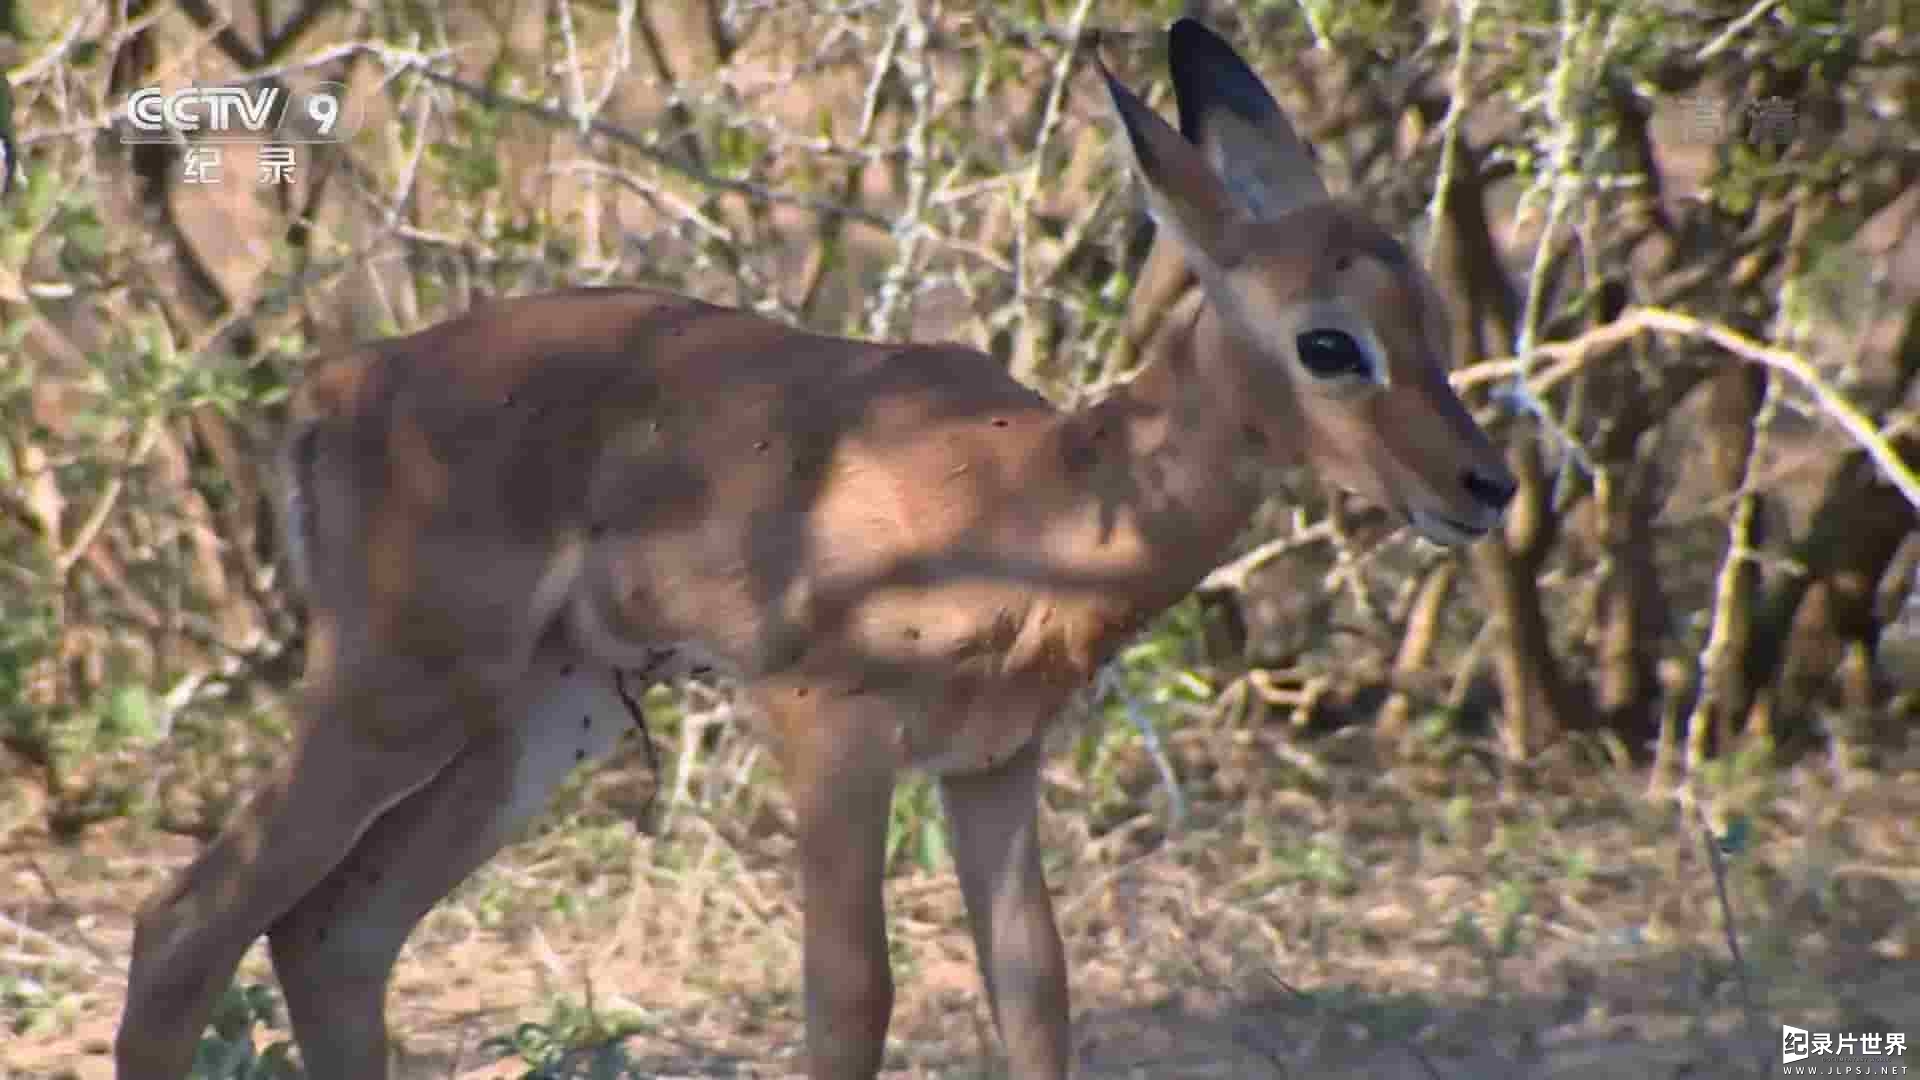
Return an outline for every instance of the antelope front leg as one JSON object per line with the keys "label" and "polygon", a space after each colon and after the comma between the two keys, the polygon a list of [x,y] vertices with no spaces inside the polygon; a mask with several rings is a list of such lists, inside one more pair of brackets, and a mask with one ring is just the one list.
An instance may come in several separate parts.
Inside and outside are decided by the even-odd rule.
{"label": "antelope front leg", "polygon": [[942,791],[953,834],[955,859],[981,968],[998,1029],[1007,1047],[1013,1075],[1034,1080],[1054,1080],[1068,1076],[1070,1007],[1065,961],[1041,861],[1038,834],[1038,792],[1044,740],[1037,737],[1011,759],[991,772],[943,777]]}
{"label": "antelope front leg", "polygon": [[867,730],[835,724],[817,713],[784,728],[781,758],[796,812],[804,917],[804,963],[808,1072],[810,1080],[871,1080],[881,1068],[893,999],[883,894],[886,838],[894,778],[891,761],[877,760],[890,741]]}

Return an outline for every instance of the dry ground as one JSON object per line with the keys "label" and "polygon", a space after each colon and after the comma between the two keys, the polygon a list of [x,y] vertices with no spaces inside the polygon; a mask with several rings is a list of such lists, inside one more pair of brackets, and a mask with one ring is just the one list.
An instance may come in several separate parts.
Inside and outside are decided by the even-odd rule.
{"label": "dry ground", "polygon": [[[1772,1060],[1781,1020],[1817,1029],[1920,1031],[1918,762],[1840,786],[1818,766],[1722,780],[1717,810],[1752,827],[1729,878],[1757,1009],[1742,1011],[1706,857],[1670,802],[1647,799],[1645,776],[1574,755],[1503,776],[1476,750],[1405,765],[1378,760],[1363,739],[1338,737],[1301,749],[1267,733],[1189,729],[1175,743],[1194,806],[1187,824],[1167,832],[1164,800],[1129,749],[1107,763],[1119,792],[1087,814],[1080,772],[1059,758],[1050,795],[1052,874],[1074,965],[1081,1063],[1087,1077],[1710,1077],[1779,1074]],[[535,835],[505,852],[430,917],[407,949],[391,999],[402,1077],[513,1077],[528,1067],[481,1051],[485,1038],[593,1012],[634,1032],[622,1044],[630,1076],[791,1076],[799,1034],[797,912],[784,868],[780,806],[711,819],[683,813],[666,839],[644,834],[610,809],[633,780],[618,764],[575,786]],[[110,1077],[108,1050],[123,987],[129,909],[190,855],[193,842],[124,826],[92,830],[77,846],[50,846],[15,787],[0,832],[0,1077]],[[952,877],[904,867],[890,885],[899,991],[888,1077],[999,1076]],[[242,978],[271,981],[259,947]]]}

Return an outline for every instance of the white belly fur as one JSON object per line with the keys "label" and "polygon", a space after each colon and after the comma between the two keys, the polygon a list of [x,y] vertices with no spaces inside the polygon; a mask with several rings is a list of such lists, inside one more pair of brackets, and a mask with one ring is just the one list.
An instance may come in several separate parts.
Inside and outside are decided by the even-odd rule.
{"label": "white belly fur", "polygon": [[[530,672],[513,702],[517,755],[507,802],[505,829],[513,836],[544,809],[557,789],[575,767],[609,756],[635,722],[616,692],[613,673],[599,664],[580,664],[569,669],[543,666]],[[629,688],[637,694],[641,688],[629,681]]]}

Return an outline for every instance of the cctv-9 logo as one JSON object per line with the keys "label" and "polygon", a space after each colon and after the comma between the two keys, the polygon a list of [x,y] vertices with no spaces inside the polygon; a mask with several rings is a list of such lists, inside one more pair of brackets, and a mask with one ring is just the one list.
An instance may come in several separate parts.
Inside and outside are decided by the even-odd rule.
{"label": "cctv-9 logo", "polygon": [[129,96],[123,109],[129,126],[126,142],[171,142],[187,138],[206,143],[263,142],[288,143],[330,143],[348,140],[358,128],[349,110],[346,88],[342,84],[329,82],[291,91],[272,85],[189,87],[171,91],[143,87]]}

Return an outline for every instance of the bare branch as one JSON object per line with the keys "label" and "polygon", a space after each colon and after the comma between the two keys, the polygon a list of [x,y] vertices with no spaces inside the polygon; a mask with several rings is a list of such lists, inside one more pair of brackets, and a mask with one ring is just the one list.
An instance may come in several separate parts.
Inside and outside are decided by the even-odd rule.
{"label": "bare branch", "polygon": [[1767,345],[1722,324],[1665,308],[1637,307],[1626,310],[1620,317],[1569,340],[1536,346],[1527,358],[1510,358],[1478,364],[1453,374],[1454,385],[1464,388],[1526,372],[1530,359],[1547,358],[1560,362],[1528,381],[1531,393],[1541,394],[1576,374],[1595,355],[1609,355],[1616,347],[1646,333],[1708,341],[1737,358],[1785,374],[1813,397],[1824,415],[1841,428],[1915,508],[1920,510],[1920,477],[1892,446],[1889,433],[1878,429],[1872,419],[1823,377],[1812,362],[1797,352]]}

